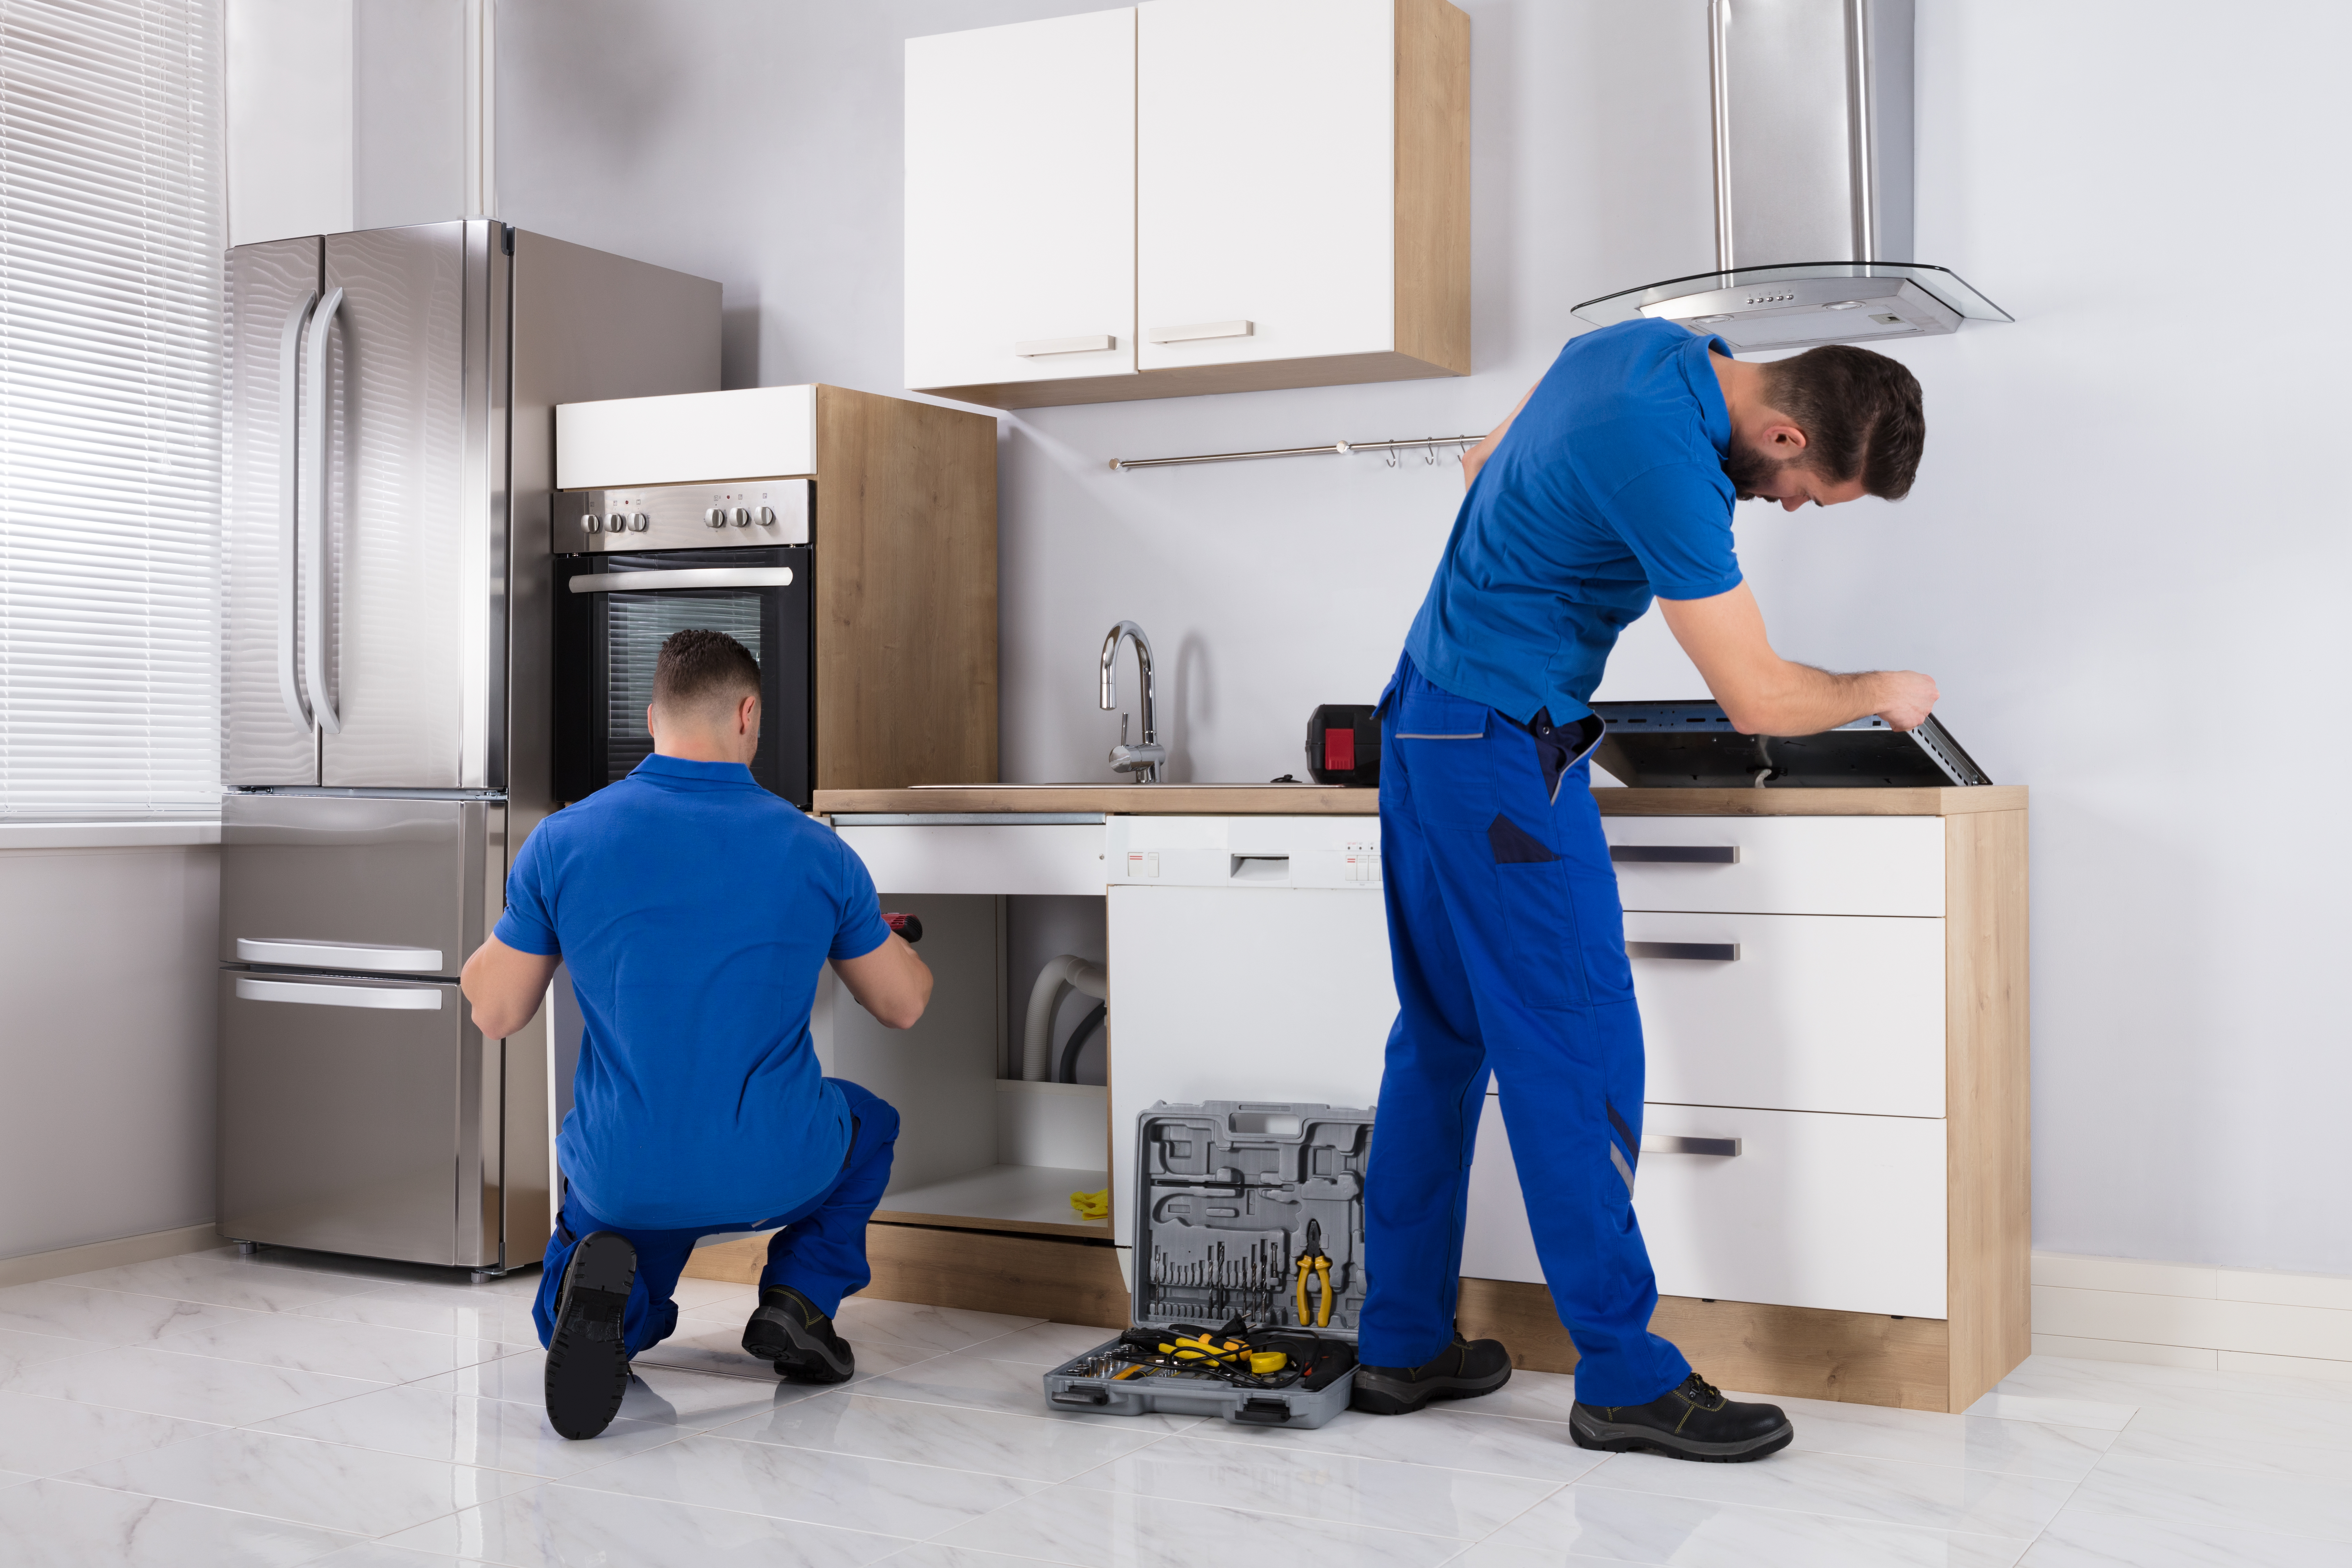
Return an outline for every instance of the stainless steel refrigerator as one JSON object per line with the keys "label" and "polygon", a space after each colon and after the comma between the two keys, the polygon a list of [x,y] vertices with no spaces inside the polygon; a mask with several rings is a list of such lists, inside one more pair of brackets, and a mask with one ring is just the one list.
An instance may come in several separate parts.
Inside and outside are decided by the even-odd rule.
{"label": "stainless steel refrigerator", "polygon": [[542,1016],[524,1037],[482,1039],[455,984],[461,964],[498,920],[511,854],[550,807],[553,565],[547,549],[555,404],[716,389],[719,379],[719,285],[482,219],[253,244],[228,251],[225,449],[224,756],[218,1226],[225,1237],[499,1272],[538,1258],[551,1225],[552,1079]]}

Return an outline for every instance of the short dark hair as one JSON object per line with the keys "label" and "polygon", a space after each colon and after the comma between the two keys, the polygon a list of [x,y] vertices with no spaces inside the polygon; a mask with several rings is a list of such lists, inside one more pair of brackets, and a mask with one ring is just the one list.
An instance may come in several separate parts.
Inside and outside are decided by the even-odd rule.
{"label": "short dark hair", "polygon": [[699,706],[725,699],[730,705],[745,696],[757,696],[761,689],[759,666],[750,652],[731,636],[714,630],[691,627],[674,633],[664,641],[657,657],[653,689],[653,703],[668,710]]}
{"label": "short dark hair", "polygon": [[1921,386],[1907,367],[1887,356],[1853,345],[1818,346],[1792,358],[1763,364],[1765,397],[1772,407],[1788,416],[1805,434],[1808,443],[1802,463],[1836,483],[1861,478],[1867,493],[1892,500],[1902,499],[1912,488],[1926,437]]}

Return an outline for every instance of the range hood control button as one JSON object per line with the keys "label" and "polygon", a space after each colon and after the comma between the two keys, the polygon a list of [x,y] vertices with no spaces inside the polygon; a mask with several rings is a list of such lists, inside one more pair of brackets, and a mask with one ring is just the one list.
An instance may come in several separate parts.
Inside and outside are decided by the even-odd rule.
{"label": "range hood control button", "polygon": [[713,528],[720,528],[727,525],[728,518],[727,508],[713,507],[706,511],[705,520],[708,526]]}

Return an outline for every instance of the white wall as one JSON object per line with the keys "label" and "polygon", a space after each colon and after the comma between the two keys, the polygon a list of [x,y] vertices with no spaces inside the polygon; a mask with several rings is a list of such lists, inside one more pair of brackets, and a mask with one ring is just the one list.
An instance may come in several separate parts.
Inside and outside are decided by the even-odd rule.
{"label": "white wall", "polygon": [[0,849],[0,1259],[200,1224],[213,1217],[217,848]]}
{"label": "white wall", "polygon": [[[1797,518],[1746,508],[1741,551],[1784,651],[1832,666],[1911,665],[1943,681],[1948,721],[1996,778],[2035,787],[2037,1245],[2056,1250],[2352,1274],[2352,1221],[2336,1152],[2352,1071],[2327,954],[2352,945],[2352,920],[2329,892],[2352,868],[2323,794],[2352,761],[2332,689],[2348,642],[2335,592],[2347,562],[2328,348],[2296,314],[2313,268],[2347,248],[2345,205],[2320,173],[2347,141],[2347,99],[2332,78],[2352,11],[2314,0],[2214,13],[2203,5],[1919,0],[1919,258],[1955,267],[2021,321],[1902,350],[1927,386],[1933,437],[1916,496]],[[1702,0],[1462,0],[1474,19],[1475,376],[1459,380],[1029,411],[1003,420],[1003,729],[1006,777],[1100,779],[1118,719],[1094,710],[1094,652],[1113,620],[1137,617],[1159,646],[1176,778],[1264,778],[1297,768],[1307,710],[1379,691],[1459,499],[1452,468],[1328,458],[1112,476],[1106,458],[1479,430],[1497,419],[1573,331],[1579,300],[1711,264]],[[1066,0],[500,0],[499,185],[509,221],[722,279],[728,289],[727,384],[899,387],[899,41],[905,37],[1097,7]],[[1687,696],[1700,685],[1651,619],[1627,637],[1605,694]]]}

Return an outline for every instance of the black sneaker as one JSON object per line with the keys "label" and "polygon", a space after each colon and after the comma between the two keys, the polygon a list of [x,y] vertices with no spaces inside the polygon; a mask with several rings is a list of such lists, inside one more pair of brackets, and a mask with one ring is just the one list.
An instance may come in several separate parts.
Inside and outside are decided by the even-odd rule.
{"label": "black sneaker", "polygon": [[1582,1448],[1615,1452],[1647,1452],[1699,1462],[1736,1463],[1758,1460],[1790,1446],[1794,1428],[1778,1405],[1732,1402],[1694,1372],[1682,1384],[1646,1405],[1602,1408],[1580,1402],[1572,1405],[1570,1424],[1574,1442]]}
{"label": "black sneaker", "polygon": [[845,1383],[855,1374],[853,1348],[835,1331],[831,1320],[800,1291],[787,1286],[762,1289],[760,1307],[750,1316],[741,1343],[748,1353],[772,1363],[779,1373],[789,1381],[819,1384]]}
{"label": "black sneaker", "polygon": [[623,1340],[624,1313],[636,1270],[636,1256],[631,1241],[614,1232],[594,1232],[572,1249],[564,1276],[545,1363],[544,1393],[549,1423],[565,1438],[578,1440],[596,1436],[611,1424],[627,1391],[630,1374]]}
{"label": "black sneaker", "polygon": [[1506,1348],[1497,1340],[1465,1341],[1457,1330],[1450,1345],[1429,1362],[1416,1368],[1358,1366],[1349,1407],[1380,1415],[1418,1411],[1433,1400],[1476,1397],[1505,1385],[1512,1373],[1512,1364]]}

